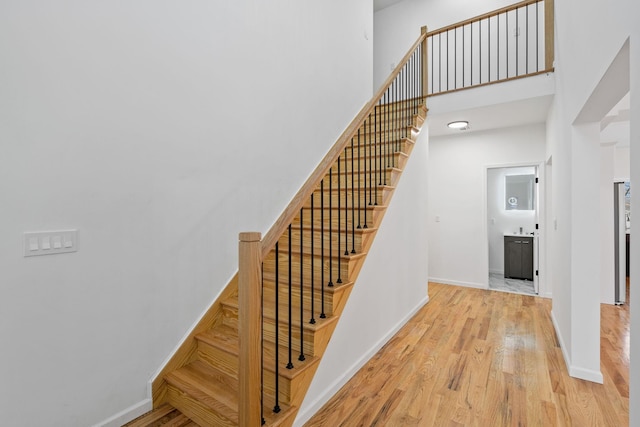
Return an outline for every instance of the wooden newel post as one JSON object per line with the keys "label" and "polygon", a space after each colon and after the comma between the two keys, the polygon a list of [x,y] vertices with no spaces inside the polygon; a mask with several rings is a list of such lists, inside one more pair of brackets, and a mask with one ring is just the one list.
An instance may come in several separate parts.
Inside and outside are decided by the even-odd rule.
{"label": "wooden newel post", "polygon": [[257,427],[261,425],[261,386],[260,382],[261,374],[261,342],[262,338],[261,315],[261,232],[244,232],[239,234],[239,267],[238,278],[239,324],[240,351],[239,360],[239,427]]}
{"label": "wooden newel post", "polygon": [[422,95],[426,106],[426,99],[428,92],[428,76],[429,72],[428,63],[428,47],[426,33],[427,35],[428,29],[426,25],[421,28],[421,34],[425,36],[422,42],[422,49],[421,47],[422,55],[421,61],[422,73],[422,83],[421,81],[422,89]]}

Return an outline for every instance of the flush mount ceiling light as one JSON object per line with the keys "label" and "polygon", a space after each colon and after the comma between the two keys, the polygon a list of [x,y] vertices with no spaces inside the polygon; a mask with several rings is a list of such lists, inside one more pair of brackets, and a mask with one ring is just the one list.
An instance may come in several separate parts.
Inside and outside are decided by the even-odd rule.
{"label": "flush mount ceiling light", "polygon": [[469,122],[467,121],[456,121],[452,122],[449,122],[447,126],[452,129],[454,129],[465,130],[467,127],[468,129]]}

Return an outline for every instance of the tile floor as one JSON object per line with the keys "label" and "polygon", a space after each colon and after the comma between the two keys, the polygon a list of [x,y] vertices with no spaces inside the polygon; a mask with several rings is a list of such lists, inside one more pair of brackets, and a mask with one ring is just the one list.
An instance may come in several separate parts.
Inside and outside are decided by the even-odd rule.
{"label": "tile floor", "polygon": [[489,282],[489,289],[523,294],[528,295],[536,295],[533,281],[513,279],[505,279],[502,274],[490,273]]}

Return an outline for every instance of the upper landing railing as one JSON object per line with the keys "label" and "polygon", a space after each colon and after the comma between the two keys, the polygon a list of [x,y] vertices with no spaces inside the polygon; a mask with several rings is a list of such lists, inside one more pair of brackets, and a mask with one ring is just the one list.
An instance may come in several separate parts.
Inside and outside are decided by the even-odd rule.
{"label": "upper landing railing", "polygon": [[553,0],[528,0],[500,9],[427,33],[428,61],[428,96],[437,95],[450,92],[549,72],[553,71],[554,51],[554,9]]}

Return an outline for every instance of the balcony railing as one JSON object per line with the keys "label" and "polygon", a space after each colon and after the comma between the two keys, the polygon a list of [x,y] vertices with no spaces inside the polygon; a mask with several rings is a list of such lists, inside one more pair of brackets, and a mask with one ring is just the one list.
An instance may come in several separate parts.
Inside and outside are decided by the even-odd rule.
{"label": "balcony railing", "polygon": [[528,0],[427,33],[428,55],[428,95],[436,95],[459,90],[553,71],[553,0]]}

